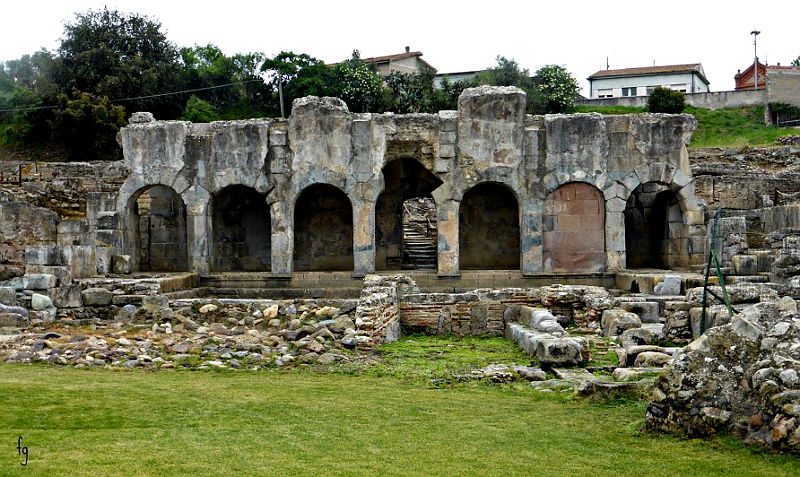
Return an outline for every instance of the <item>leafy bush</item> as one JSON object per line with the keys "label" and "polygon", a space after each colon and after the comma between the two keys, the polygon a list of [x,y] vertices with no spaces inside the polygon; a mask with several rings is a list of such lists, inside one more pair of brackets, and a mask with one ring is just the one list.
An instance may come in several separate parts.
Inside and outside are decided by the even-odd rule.
{"label": "leafy bush", "polygon": [[192,95],[187,102],[181,119],[188,121],[199,123],[208,123],[219,119],[219,112],[212,104],[194,95]]}
{"label": "leafy bush", "polygon": [[677,114],[683,112],[685,105],[685,94],[679,91],[675,91],[668,88],[660,87],[656,87],[651,93],[648,98],[648,111],[652,113],[662,113]]}
{"label": "leafy bush", "polygon": [[116,135],[120,127],[125,126],[125,109],[121,106],[113,105],[106,96],[97,96],[89,93],[75,91],[73,99],[62,98],[65,102],[64,106],[55,111],[54,125],[60,139],[68,150],[71,160],[116,159],[119,155],[119,149],[116,144]]}

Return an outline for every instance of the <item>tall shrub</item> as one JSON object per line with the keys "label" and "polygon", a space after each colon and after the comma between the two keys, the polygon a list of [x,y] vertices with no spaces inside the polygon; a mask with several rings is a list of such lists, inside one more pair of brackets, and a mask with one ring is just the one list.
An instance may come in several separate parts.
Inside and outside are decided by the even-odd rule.
{"label": "tall shrub", "polygon": [[682,113],[685,107],[685,94],[679,91],[675,91],[664,87],[656,87],[651,93],[648,98],[648,111],[654,113],[664,113],[677,114]]}

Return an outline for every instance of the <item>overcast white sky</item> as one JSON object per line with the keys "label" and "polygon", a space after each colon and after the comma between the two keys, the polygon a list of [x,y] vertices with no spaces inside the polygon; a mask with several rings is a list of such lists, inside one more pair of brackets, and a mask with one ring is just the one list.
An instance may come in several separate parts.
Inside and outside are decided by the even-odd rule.
{"label": "overcast white sky", "polygon": [[753,29],[759,30],[758,51],[760,60],[786,65],[800,55],[800,0],[656,2],[644,1],[546,1],[466,0],[454,1],[418,0],[378,1],[337,0],[319,1],[168,0],[104,1],[79,0],[3,2],[0,35],[0,61],[14,59],[43,47],[54,51],[63,32],[64,22],[73,20],[75,12],[103,7],[148,15],[160,21],[168,39],[179,46],[214,43],[226,53],[261,51],[271,56],[283,50],[309,54],[329,63],[348,58],[355,48],[365,57],[399,53],[407,46],[424,53],[424,59],[443,73],[482,69],[494,65],[497,54],[513,58],[532,72],[544,64],[563,64],[578,80],[585,94],[588,86],[587,76],[606,66],[606,56],[612,69],[630,67],[702,62],[712,91],[732,90],[737,69],[743,69],[753,62]]}

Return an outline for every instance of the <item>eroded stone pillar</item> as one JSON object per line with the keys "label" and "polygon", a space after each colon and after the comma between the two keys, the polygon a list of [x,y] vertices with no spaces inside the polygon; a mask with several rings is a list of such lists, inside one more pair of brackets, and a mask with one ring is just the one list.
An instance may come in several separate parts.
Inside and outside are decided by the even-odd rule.
{"label": "eroded stone pillar", "polygon": [[459,263],[459,210],[460,202],[448,199],[441,202],[437,201],[437,221],[438,243],[438,276],[443,277],[455,277],[460,276]]}
{"label": "eroded stone pillar", "polygon": [[357,200],[353,202],[353,239],[354,271],[353,275],[357,277],[362,277],[367,274],[375,272],[376,249],[375,248],[375,202]]}
{"label": "eroded stone pillar", "polygon": [[607,271],[617,271],[626,268],[626,253],[625,220],[624,213],[626,202],[619,198],[613,198],[606,201],[606,209],[605,226],[606,232],[605,239],[606,243]]}
{"label": "eroded stone pillar", "polygon": [[201,274],[206,274],[210,272],[209,259],[209,238],[211,234],[209,216],[205,214],[197,214],[195,215],[187,214],[187,238],[188,262],[190,270],[194,271]]}
{"label": "eroded stone pillar", "polygon": [[192,186],[181,194],[186,207],[187,231],[186,239],[187,243],[188,265],[191,270],[201,274],[206,274],[210,272],[210,239],[212,235],[210,215],[210,204],[211,196],[206,189],[196,186]]}
{"label": "eroded stone pillar", "polygon": [[541,273],[543,269],[542,238],[542,218],[543,206],[541,200],[529,199],[522,203],[520,222],[521,269],[522,275],[532,275]]}
{"label": "eroded stone pillar", "polygon": [[293,271],[294,236],[293,225],[293,212],[287,202],[283,201],[277,201],[269,204],[271,211],[271,266],[273,275],[283,275],[290,276]]}

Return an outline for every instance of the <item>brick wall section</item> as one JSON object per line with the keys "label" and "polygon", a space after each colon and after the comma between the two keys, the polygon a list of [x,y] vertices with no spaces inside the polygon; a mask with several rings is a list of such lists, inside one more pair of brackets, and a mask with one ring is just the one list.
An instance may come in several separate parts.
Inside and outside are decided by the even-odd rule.
{"label": "brick wall section", "polygon": [[369,339],[359,341],[359,347],[369,349],[382,343],[394,341],[400,336],[400,298],[403,293],[418,293],[419,289],[413,280],[406,276],[402,275],[383,276],[369,274],[364,279],[364,284],[356,307],[355,318],[355,323],[360,336],[364,336]]}
{"label": "brick wall section", "polygon": [[560,187],[548,195],[544,206],[543,229],[543,242],[544,268],[546,272],[556,271],[565,272],[602,272],[605,267],[605,242],[604,238],[605,222],[604,196],[594,187],[585,183],[570,183]]}

